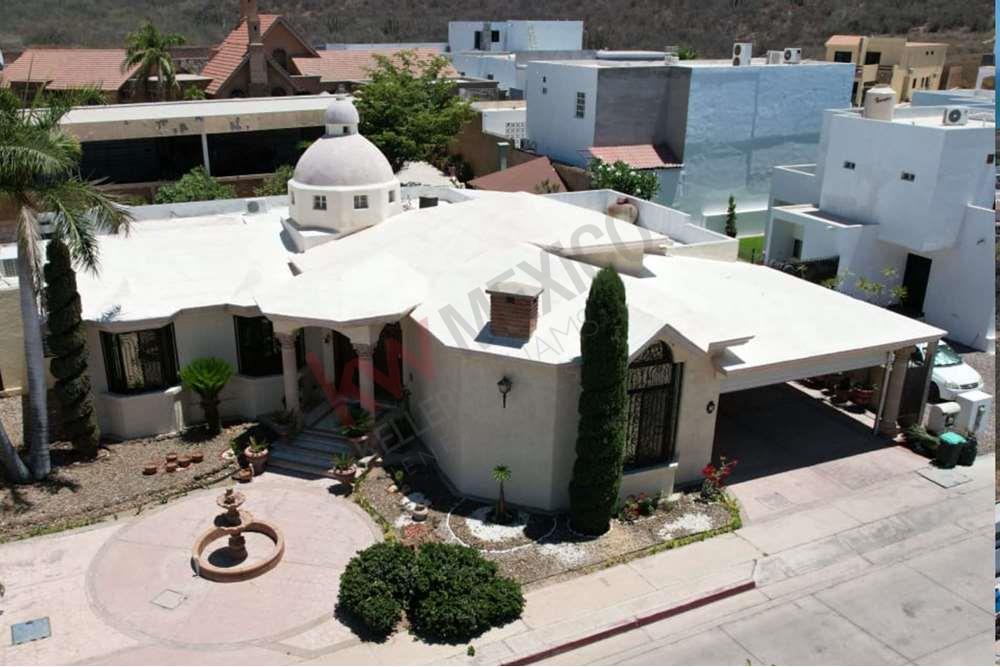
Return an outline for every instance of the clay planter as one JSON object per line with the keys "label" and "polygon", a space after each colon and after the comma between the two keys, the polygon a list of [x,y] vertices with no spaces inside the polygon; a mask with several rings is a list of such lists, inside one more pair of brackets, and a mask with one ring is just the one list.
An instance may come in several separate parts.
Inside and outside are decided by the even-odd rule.
{"label": "clay planter", "polygon": [[860,407],[865,407],[871,404],[872,399],[874,395],[874,389],[851,388],[850,398],[851,402]]}
{"label": "clay planter", "polygon": [[243,451],[252,469],[254,477],[263,473],[269,454],[268,448],[258,452],[254,452],[248,447]]}
{"label": "clay planter", "polygon": [[165,472],[172,473],[176,471],[177,465],[176,461],[166,461],[164,468]]}
{"label": "clay planter", "polygon": [[177,463],[178,467],[183,468],[187,468],[191,463],[191,459],[188,455],[184,455],[177,458]]}
{"label": "clay planter", "polygon": [[142,475],[155,475],[158,471],[158,464],[155,462],[147,462],[143,468]]}
{"label": "clay planter", "polygon": [[426,506],[417,504],[414,508],[411,513],[411,518],[417,522],[421,522],[427,519],[428,515],[428,509]]}
{"label": "clay planter", "polygon": [[201,452],[191,452],[190,458],[192,463],[197,464],[203,462],[204,458],[204,454]]}
{"label": "clay planter", "polygon": [[608,216],[632,224],[634,224],[638,217],[638,208],[626,198],[620,197],[612,204],[608,206],[607,211]]}
{"label": "clay planter", "polygon": [[252,468],[246,467],[248,468],[242,468],[233,473],[231,477],[234,480],[241,483],[246,483],[251,481],[253,476]]}
{"label": "clay planter", "polygon": [[178,454],[172,452],[166,454],[165,458],[168,463],[172,462],[176,462],[178,458]]}
{"label": "clay planter", "polygon": [[336,468],[329,470],[330,476],[340,483],[348,487],[348,488],[352,487],[356,479],[357,468],[355,465],[351,465],[348,469],[338,469]]}
{"label": "clay planter", "polygon": [[848,389],[836,389],[833,394],[832,401],[835,404],[841,405],[846,403],[850,400],[851,396],[851,391]]}

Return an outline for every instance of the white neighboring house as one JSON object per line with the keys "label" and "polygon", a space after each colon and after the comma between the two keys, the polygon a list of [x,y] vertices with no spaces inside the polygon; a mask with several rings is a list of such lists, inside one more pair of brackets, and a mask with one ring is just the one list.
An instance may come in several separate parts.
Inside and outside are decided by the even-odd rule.
{"label": "white neighboring house", "polygon": [[851,64],[805,61],[795,64],[769,64],[758,57],[739,67],[729,61],[701,60],[676,61],[662,52],[600,52],[592,59],[529,62],[526,88],[528,137],[538,153],[567,164],[584,167],[592,156],[607,162],[622,159],[636,169],[655,171],[662,187],[656,201],[688,213],[698,223],[721,232],[730,194],[736,198],[739,235],[763,234],[766,220],[771,169],[777,165],[815,160],[823,109],[849,106],[854,70]]}
{"label": "white neighboring house", "polygon": [[[826,113],[817,164],[778,167],[772,182],[772,206],[765,248],[766,261],[836,259],[841,291],[863,298],[857,279],[876,280],[888,285],[898,283],[907,289],[903,310],[949,332],[950,339],[980,350],[992,349],[995,339],[994,135],[995,123],[992,111],[970,112],[966,107],[894,107],[890,101],[881,111],[833,110]],[[891,89],[875,87],[865,99],[888,99]],[[882,277],[886,269],[896,276]]]}
{"label": "white neighboring house", "polygon": [[[421,187],[390,203],[393,181],[384,181],[387,159],[350,131],[354,116],[340,99],[330,108],[328,134],[305,153],[288,188],[297,203],[270,198],[140,208],[129,236],[100,236],[101,275],[78,274],[98,418],[104,432],[121,438],[175,431],[202,419],[197,399],[178,383],[177,369],[199,357],[216,355],[238,370],[220,398],[222,415],[253,418],[284,407],[302,412],[306,430],[327,428],[331,410],[318,379],[321,374],[344,397],[386,416],[405,387],[415,428],[440,469],[461,494],[494,498],[493,466],[505,462],[515,473],[506,488],[510,502],[548,510],[565,509],[575,453],[580,374],[580,329],[590,284],[599,267],[614,266],[623,278],[629,311],[630,423],[622,493],[670,492],[675,485],[699,483],[703,466],[713,459],[718,403],[728,394],[813,375],[888,364],[879,424],[895,427],[908,359],[915,344],[935,345],[944,331],[771,269],[736,261],[737,241],[692,224],[688,215],[650,202],[636,201],[636,225],[614,218],[620,194],[607,190],[540,195]],[[344,203],[374,191],[386,197],[378,220],[360,219],[352,206],[310,206],[324,192]],[[296,453],[294,441],[271,450],[274,464],[329,466],[329,456]]]}

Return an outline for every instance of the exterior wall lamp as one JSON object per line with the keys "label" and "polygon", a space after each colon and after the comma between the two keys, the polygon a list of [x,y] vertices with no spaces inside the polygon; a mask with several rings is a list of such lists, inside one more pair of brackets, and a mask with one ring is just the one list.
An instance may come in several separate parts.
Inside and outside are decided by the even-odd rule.
{"label": "exterior wall lamp", "polygon": [[502,404],[505,409],[506,406],[507,396],[510,392],[512,388],[512,381],[507,376],[503,376],[497,383],[498,390],[502,398]]}

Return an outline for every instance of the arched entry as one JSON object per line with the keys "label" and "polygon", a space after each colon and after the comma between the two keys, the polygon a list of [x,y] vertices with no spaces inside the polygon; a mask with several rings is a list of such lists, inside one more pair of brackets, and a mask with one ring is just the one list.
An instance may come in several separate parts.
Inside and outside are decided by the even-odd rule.
{"label": "arched entry", "polygon": [[[402,393],[402,335],[399,323],[391,323],[384,326],[373,353],[373,365],[375,373],[375,396],[378,401],[393,402],[400,400]],[[336,384],[339,391],[348,393],[350,386],[357,390],[359,384],[357,354],[349,338],[333,330],[333,336]]]}
{"label": "arched entry", "polygon": [[664,342],[656,342],[645,349],[630,363],[627,376],[628,408],[624,469],[638,468],[672,461],[674,456],[676,428],[683,368],[683,364],[675,363],[670,349]]}

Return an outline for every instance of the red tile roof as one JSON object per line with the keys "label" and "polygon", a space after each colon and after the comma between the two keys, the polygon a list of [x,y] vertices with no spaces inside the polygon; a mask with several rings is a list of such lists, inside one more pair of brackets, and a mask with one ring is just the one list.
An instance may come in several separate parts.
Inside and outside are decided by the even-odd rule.
{"label": "red tile roof", "polygon": [[48,81],[46,88],[52,90],[70,90],[93,86],[105,91],[116,91],[127,81],[137,68],[123,72],[120,67],[125,58],[125,49],[28,48],[2,72],[5,87],[13,83]]}
{"label": "red tile roof", "polygon": [[509,192],[534,192],[536,187],[547,180],[558,186],[558,192],[566,191],[565,185],[547,157],[543,156],[521,164],[471,180],[468,185],[475,189]]}
{"label": "red tile roof", "polygon": [[608,164],[621,160],[628,164],[634,169],[674,168],[683,166],[682,164],[665,145],[640,144],[633,145],[607,146],[593,146],[581,152],[588,157],[597,158]]}
{"label": "red tile roof", "polygon": [[[241,20],[238,26],[234,28],[218,47],[215,52],[203,68],[202,75],[213,79],[206,89],[206,93],[211,95],[216,93],[221,87],[233,74],[242,62],[247,53],[249,42],[248,32],[245,20]],[[267,31],[282,17],[272,14],[260,14],[261,35],[266,37]]]}
{"label": "red tile roof", "polygon": [[[392,57],[404,50],[413,52],[418,62],[427,60],[441,54],[433,49],[419,48],[414,49],[390,48],[388,49],[359,50],[347,49],[318,51],[318,57],[294,57],[293,62],[300,73],[307,75],[319,75],[324,83],[367,81],[370,77],[369,71],[376,66],[375,55]],[[457,72],[450,64],[441,71],[442,76],[448,78],[458,76]]]}

